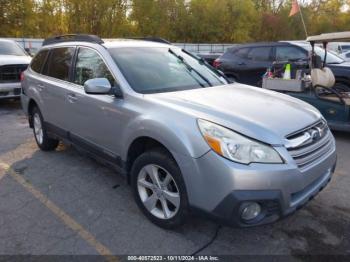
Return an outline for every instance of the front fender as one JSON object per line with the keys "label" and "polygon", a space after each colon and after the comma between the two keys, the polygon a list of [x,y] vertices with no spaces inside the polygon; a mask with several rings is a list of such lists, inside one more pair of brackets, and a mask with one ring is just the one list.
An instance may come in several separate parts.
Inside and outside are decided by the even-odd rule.
{"label": "front fender", "polygon": [[189,119],[181,121],[176,121],[162,120],[167,117],[164,115],[160,117],[149,117],[141,116],[131,121],[125,130],[127,130],[122,139],[123,143],[121,152],[123,152],[122,157],[123,161],[127,159],[127,152],[133,141],[138,138],[143,137],[149,137],[161,143],[171,152],[175,154],[179,154],[192,157],[197,158],[207,153],[210,149],[200,133],[195,119]]}

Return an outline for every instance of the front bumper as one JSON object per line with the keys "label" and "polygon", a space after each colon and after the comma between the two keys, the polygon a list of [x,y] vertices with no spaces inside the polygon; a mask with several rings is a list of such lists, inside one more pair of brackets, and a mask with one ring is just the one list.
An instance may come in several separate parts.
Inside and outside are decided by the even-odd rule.
{"label": "front bumper", "polygon": [[[193,210],[200,211],[200,213],[205,214],[226,225],[245,227],[264,224],[273,222],[292,213],[303,206],[320,192],[330,181],[336,165],[336,152],[334,146],[331,151],[321,157],[306,169],[299,169],[298,167],[285,148],[278,148],[279,152],[286,161],[286,164],[260,164],[242,165],[223,158],[212,151],[197,159],[180,163],[186,184],[189,203]],[[262,208],[262,215],[248,222],[241,220],[242,204],[253,201],[259,203]]]}
{"label": "front bumper", "polygon": [[1,99],[20,98],[21,94],[21,84],[20,82],[16,82],[14,83],[0,83],[0,99]]}

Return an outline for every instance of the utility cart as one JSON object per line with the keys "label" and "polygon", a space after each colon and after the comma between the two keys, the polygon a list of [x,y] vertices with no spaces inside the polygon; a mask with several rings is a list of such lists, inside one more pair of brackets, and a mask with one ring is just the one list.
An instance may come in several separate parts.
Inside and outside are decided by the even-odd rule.
{"label": "utility cart", "polygon": [[[331,70],[326,67],[327,49],[327,44],[331,42],[342,42],[350,40],[350,32],[340,32],[336,33],[330,33],[313,36],[308,37],[306,41],[309,42],[312,48],[308,61],[285,61],[286,65],[295,63],[304,64],[295,70],[291,75],[290,79],[283,78],[283,66],[279,76],[274,74],[279,71],[273,67],[273,72],[267,72],[263,79],[262,88],[273,90],[285,93],[309,103],[316,107],[326,119],[330,127],[334,130],[345,131],[350,132],[350,90],[335,86],[335,78]],[[314,47],[321,44],[325,50],[324,57],[317,56]]]}

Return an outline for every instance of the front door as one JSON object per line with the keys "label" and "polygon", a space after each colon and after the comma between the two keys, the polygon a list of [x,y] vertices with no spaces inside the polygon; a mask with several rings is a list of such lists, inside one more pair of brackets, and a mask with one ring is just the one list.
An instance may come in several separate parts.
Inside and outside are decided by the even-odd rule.
{"label": "front door", "polygon": [[246,61],[243,65],[244,69],[241,75],[242,82],[251,85],[261,87],[262,85],[262,79],[268,68],[272,66],[272,48],[267,46],[260,47],[252,47],[247,55]]}
{"label": "front door", "polygon": [[71,138],[74,142],[91,151],[98,154],[102,153],[113,161],[118,160],[120,148],[119,137],[122,115],[121,110],[124,101],[112,95],[96,95],[86,94],[83,87],[85,82],[90,79],[97,78],[107,78],[113,87],[117,83],[104,61],[96,50],[85,47],[80,47],[77,54],[73,79],[74,84],[76,87],[71,94],[70,108],[71,112],[69,116],[70,122],[70,128]]}

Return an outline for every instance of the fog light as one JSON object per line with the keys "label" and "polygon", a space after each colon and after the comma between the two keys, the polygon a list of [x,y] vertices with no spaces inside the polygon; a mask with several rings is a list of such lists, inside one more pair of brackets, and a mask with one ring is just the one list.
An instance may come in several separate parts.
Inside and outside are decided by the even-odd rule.
{"label": "fog light", "polygon": [[261,207],[258,203],[254,202],[243,203],[243,208],[241,214],[241,218],[246,221],[252,220],[259,216],[259,215],[261,212]]}

